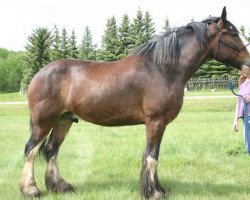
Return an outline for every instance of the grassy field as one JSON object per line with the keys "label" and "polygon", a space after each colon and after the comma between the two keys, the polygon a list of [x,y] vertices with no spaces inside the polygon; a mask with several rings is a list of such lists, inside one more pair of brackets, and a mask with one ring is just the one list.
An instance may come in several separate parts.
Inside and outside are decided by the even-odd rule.
{"label": "grassy field", "polygon": [[[189,91],[185,92],[185,96],[228,96],[232,95],[232,92],[229,90],[224,91],[226,90],[224,90],[213,92],[207,90],[205,91]],[[237,91],[236,89],[235,91]]]}
{"label": "grassy field", "polygon": [[[195,91],[191,91],[185,92],[185,96],[228,96],[232,95],[232,92],[229,90],[220,90],[213,92],[209,91],[211,90],[206,90],[204,91],[198,91],[200,92]],[[1,94],[0,92],[0,102],[5,102],[22,101],[27,101],[26,94],[25,96],[18,93],[13,93]]]}
{"label": "grassy field", "polygon": [[0,102],[8,102],[19,101],[19,102],[23,101],[27,101],[26,95],[22,95],[18,93],[13,93],[1,94],[0,92]]}
{"label": "grassy field", "polygon": [[[250,160],[248,155],[244,152],[242,126],[240,126],[240,132],[236,134],[232,131],[232,122],[234,114],[235,99],[193,99],[185,100],[183,108],[176,120],[167,127],[162,143],[158,168],[158,173],[161,183],[170,193],[169,200],[243,200],[250,199]],[[78,124],[74,124],[68,136],[61,149],[58,160],[61,173],[75,188],[77,192],[63,195],[48,193],[44,185],[45,162],[42,157],[36,160],[35,167],[36,181],[43,194],[42,200],[53,199],[60,199],[75,200],[79,199],[94,200],[135,200],[140,199],[139,192],[139,177],[141,165],[141,158],[145,145],[145,126],[118,127],[110,128],[93,125],[82,121]],[[28,116],[27,105],[0,105],[0,200],[15,199],[22,199],[18,187],[18,183],[24,160],[23,155],[24,145],[29,137]],[[5,95],[0,96],[0,100]]]}

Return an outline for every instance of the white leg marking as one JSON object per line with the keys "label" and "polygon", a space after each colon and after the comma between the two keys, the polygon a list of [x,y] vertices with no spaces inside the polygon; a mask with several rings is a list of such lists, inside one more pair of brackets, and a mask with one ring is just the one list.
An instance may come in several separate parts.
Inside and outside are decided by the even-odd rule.
{"label": "white leg marking", "polygon": [[58,168],[57,162],[56,162],[55,158],[51,158],[48,163],[47,165],[46,172],[46,176],[53,178],[57,180],[61,180],[62,178]]}
{"label": "white leg marking", "polygon": [[150,177],[153,182],[156,181],[154,179],[155,171],[156,173],[157,161],[155,159],[150,156],[148,156],[147,159],[147,166],[150,172]]}
{"label": "white leg marking", "polygon": [[35,183],[34,174],[34,161],[38,153],[39,149],[43,142],[42,140],[36,147],[31,150],[27,156],[23,170],[21,176],[20,184],[20,188],[25,192],[29,193],[33,191],[31,190],[34,190]]}

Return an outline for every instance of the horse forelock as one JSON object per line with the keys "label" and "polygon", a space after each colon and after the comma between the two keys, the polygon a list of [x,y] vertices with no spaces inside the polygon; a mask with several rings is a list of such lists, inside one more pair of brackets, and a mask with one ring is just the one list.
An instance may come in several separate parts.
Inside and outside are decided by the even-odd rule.
{"label": "horse forelock", "polygon": [[[192,22],[184,26],[180,27],[171,29],[166,32],[162,35],[157,38],[147,42],[136,48],[132,53],[134,55],[143,56],[147,54],[151,55],[154,62],[161,66],[164,65],[174,65],[178,63],[180,55],[181,51],[180,53],[179,39],[184,37],[188,37],[187,31],[193,31],[196,39],[199,46],[198,47],[200,51],[204,50],[210,38],[208,26],[204,23],[200,22]],[[189,40],[186,41],[189,42]]]}

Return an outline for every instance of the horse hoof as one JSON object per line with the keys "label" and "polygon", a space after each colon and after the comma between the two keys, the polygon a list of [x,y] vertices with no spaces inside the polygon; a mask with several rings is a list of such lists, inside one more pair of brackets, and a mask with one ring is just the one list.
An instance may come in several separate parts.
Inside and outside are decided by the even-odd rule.
{"label": "horse hoof", "polygon": [[158,200],[167,198],[166,192],[164,191],[165,192],[161,191],[155,191],[149,199],[152,200]]}
{"label": "horse hoof", "polygon": [[168,197],[167,193],[165,189],[161,187],[157,188],[159,189],[151,188],[148,189],[150,190],[144,190],[144,194],[143,192],[142,197],[144,197],[146,199],[155,200],[166,199]]}
{"label": "horse hoof", "polygon": [[22,187],[21,192],[24,197],[33,198],[41,197],[41,193],[39,189],[35,186],[32,186],[28,188],[23,188]]}
{"label": "horse hoof", "polygon": [[68,183],[65,182],[65,183],[60,184],[59,188],[59,192],[62,193],[74,192],[74,189],[72,185]]}
{"label": "horse hoof", "polygon": [[63,180],[61,180],[57,182],[50,182],[46,181],[46,185],[47,189],[49,192],[62,193],[74,192],[74,189],[72,185]]}

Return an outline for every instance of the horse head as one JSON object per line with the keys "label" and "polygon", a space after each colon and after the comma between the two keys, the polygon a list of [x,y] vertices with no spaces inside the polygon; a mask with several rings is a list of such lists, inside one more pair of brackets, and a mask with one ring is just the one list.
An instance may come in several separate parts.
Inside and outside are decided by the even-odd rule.
{"label": "horse head", "polygon": [[214,39],[212,45],[212,49],[213,57],[217,60],[221,62],[234,67],[238,69],[241,69],[243,65],[248,65],[250,68],[250,46],[248,41],[241,35],[237,29],[231,22],[227,20],[227,16],[226,7],[224,7],[222,12],[221,17],[210,17],[204,20],[203,21],[203,22],[208,24],[210,33],[211,33],[211,39],[214,35]]}

